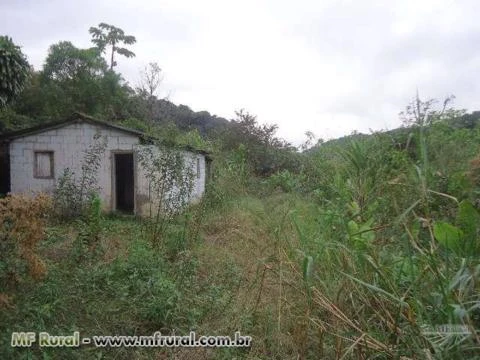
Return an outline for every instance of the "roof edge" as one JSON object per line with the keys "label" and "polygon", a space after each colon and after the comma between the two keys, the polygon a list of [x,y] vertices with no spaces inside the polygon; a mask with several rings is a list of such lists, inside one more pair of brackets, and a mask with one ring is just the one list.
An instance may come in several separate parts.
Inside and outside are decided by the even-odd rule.
{"label": "roof edge", "polygon": [[[37,134],[47,131],[61,128],[69,125],[83,122],[108,128],[135,135],[139,137],[143,140],[152,141],[157,139],[139,130],[132,129],[94,118],[81,112],[75,112],[67,118],[63,120],[50,122],[32,127],[15,131],[5,133],[0,136],[0,142],[9,142],[20,138]],[[187,145],[188,146],[179,146],[179,148],[188,151],[202,154],[206,156],[210,156],[210,153]]]}

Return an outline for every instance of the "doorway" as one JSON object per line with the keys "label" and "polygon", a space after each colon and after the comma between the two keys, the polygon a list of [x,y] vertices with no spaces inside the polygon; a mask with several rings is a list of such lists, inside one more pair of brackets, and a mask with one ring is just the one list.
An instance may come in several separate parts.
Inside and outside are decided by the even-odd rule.
{"label": "doorway", "polygon": [[10,168],[9,149],[8,144],[4,144],[0,143],[0,195],[6,195],[11,190],[10,177]]}
{"label": "doorway", "polygon": [[114,153],[115,183],[115,210],[128,213],[134,213],[134,164],[133,153]]}

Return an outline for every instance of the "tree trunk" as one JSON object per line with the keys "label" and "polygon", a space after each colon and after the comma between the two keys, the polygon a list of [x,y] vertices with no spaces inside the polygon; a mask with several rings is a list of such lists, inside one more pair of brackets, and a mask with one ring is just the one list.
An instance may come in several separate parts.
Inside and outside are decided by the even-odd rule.
{"label": "tree trunk", "polygon": [[114,55],[115,49],[115,45],[113,42],[112,46],[111,59],[111,63],[110,70],[113,70],[114,64]]}

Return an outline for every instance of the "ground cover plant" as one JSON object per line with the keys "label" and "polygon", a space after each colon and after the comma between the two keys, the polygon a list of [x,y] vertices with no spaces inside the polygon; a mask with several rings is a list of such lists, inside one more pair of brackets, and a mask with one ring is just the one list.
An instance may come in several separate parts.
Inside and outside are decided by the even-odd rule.
{"label": "ground cover plant", "polygon": [[[479,265],[478,160],[479,128],[451,130],[444,122],[429,127],[408,129],[409,143],[401,143],[403,136],[387,133],[356,137],[325,144],[303,155],[301,171],[285,169],[267,178],[254,176],[241,148],[218,159],[216,176],[202,202],[189,208],[173,220],[158,244],[152,244],[149,231],[142,220],[123,216],[97,218],[95,207],[80,227],[77,221],[49,225],[37,250],[48,271],[44,279],[25,281],[9,295],[2,312],[2,348],[7,358],[200,358],[258,358],[415,359],[419,358],[446,359],[478,358],[480,316]],[[72,350],[13,349],[8,347],[9,331],[27,329],[63,333],[79,330],[85,334],[150,334],[157,330],[167,333],[186,333],[193,329],[202,334],[232,334],[237,330],[254,337],[253,345],[247,349],[97,349],[89,347]],[[78,256],[77,240],[94,236],[96,248],[88,247]],[[463,148],[454,147],[459,138],[463,140]],[[95,231],[87,231],[91,222]]]}
{"label": "ground cover plant", "polygon": [[[147,165],[156,201],[148,218],[103,213],[95,175],[106,146],[100,137],[85,153],[84,165],[78,173],[64,172],[52,197],[42,193],[33,198],[13,194],[0,198],[0,359],[439,359],[480,359],[480,114],[454,110],[450,98],[440,104],[415,97],[401,115],[405,126],[391,131],[347,136],[339,139],[306,144],[301,151],[275,136],[276,126],[260,125],[255,116],[241,109],[232,122],[201,112],[197,113],[154,96],[154,88],[133,89],[121,79],[112,60],[109,68],[101,56],[108,42],[95,49],[79,49],[66,41],[52,46],[44,70],[22,75],[22,84],[1,104],[0,131],[19,129],[79,110],[148,132],[163,145],[193,146],[210,151],[214,164],[204,198],[192,206],[177,196],[191,191],[191,179],[177,150],[165,151],[163,158],[147,151],[137,159]],[[47,331],[53,335],[66,335],[78,330],[83,336],[116,335],[187,334],[193,330],[202,335],[232,335],[237,331],[254,338],[249,348],[96,348],[88,345],[78,348],[11,348],[11,331]],[[177,193],[170,193],[179,181],[184,185]],[[122,30],[104,23],[103,30]]]}

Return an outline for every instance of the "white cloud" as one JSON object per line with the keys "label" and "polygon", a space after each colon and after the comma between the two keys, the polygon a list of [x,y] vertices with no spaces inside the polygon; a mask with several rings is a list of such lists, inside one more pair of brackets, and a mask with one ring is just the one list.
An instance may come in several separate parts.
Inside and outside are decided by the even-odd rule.
{"label": "white cloud", "polygon": [[133,59],[119,59],[119,70],[130,83],[138,83],[139,69],[151,61],[157,61],[165,73],[164,94],[170,92],[172,102],[185,104],[196,110],[206,110],[219,116],[232,117],[235,109],[244,108],[257,115],[260,121],[279,124],[279,134],[296,143],[301,142],[305,131],[310,130],[323,137],[341,136],[355,130],[391,128],[400,124],[397,115],[418,89],[426,97],[440,97],[454,93],[460,106],[474,110],[479,108],[479,87],[474,77],[480,64],[480,52],[477,46],[480,36],[480,24],[477,20],[480,5],[477,1],[429,0],[407,0],[399,2],[318,0],[280,1],[266,0],[234,2],[215,0],[166,0],[158,1],[122,0],[65,2],[60,0],[44,1],[24,0],[9,4],[0,4],[3,19],[2,30],[22,45],[31,62],[39,69],[45,58],[48,46],[61,40],[70,40],[78,46],[90,46],[88,28],[102,21],[113,24],[136,36],[138,41],[132,49],[138,56]]}

